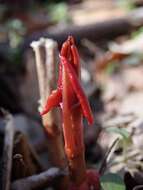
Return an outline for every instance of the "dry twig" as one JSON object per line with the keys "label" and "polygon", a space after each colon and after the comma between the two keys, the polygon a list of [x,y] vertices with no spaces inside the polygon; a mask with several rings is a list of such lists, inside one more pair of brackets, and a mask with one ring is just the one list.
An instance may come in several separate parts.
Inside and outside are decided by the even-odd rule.
{"label": "dry twig", "polygon": [[61,170],[57,168],[52,168],[48,170],[37,175],[35,175],[25,178],[18,180],[14,181],[11,187],[12,190],[38,190],[42,188],[42,189],[47,187],[57,185],[57,187],[60,182],[61,178],[67,175],[67,172],[63,170]]}
{"label": "dry twig", "polygon": [[[56,76],[54,71],[56,70],[55,55],[57,51],[57,46],[56,42],[50,39],[43,39],[43,38],[38,41],[34,41],[31,45],[35,53],[36,63],[39,85],[40,96],[41,100],[40,101],[41,105],[40,106],[40,110],[42,109],[45,104],[46,100],[50,93],[55,87],[56,81]],[[62,167],[66,167],[65,160],[65,154],[64,156],[62,137],[60,129],[57,123],[59,123],[59,118],[57,112],[57,110],[55,110],[51,111],[42,117],[42,121],[48,136],[47,140],[47,144],[49,153],[50,160],[54,166]]]}
{"label": "dry twig", "polygon": [[13,159],[12,176],[12,180],[14,180],[29,176],[33,175],[34,174],[38,173],[42,171],[42,167],[39,161],[35,152],[31,146],[29,144],[25,135],[18,131],[17,133],[16,131],[13,150]]}
{"label": "dry twig", "polygon": [[0,189],[5,190],[9,190],[10,188],[11,173],[12,163],[13,146],[14,137],[15,131],[14,121],[13,117],[9,114],[7,114],[6,117],[7,123],[5,129],[4,147],[3,154],[2,172],[2,187]]}
{"label": "dry twig", "polygon": [[109,160],[109,158],[112,154],[115,147],[119,141],[119,138],[115,139],[115,140],[109,148],[105,155],[101,164],[101,166],[99,170],[99,172],[102,176],[106,168],[107,163]]}

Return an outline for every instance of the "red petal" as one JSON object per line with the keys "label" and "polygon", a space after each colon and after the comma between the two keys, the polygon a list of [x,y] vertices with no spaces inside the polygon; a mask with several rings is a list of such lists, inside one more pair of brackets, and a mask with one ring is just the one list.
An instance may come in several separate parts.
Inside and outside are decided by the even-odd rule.
{"label": "red petal", "polygon": [[79,76],[80,72],[79,74],[80,70],[80,66],[79,62],[80,64],[80,60],[79,56],[78,51],[75,45],[72,45],[71,48],[71,52],[72,52],[74,67],[75,65],[77,75]]}
{"label": "red petal", "polygon": [[61,51],[61,55],[65,57],[67,57],[69,53],[70,43],[71,42],[67,40],[67,41],[63,43]]}
{"label": "red petal", "polygon": [[50,96],[49,96],[44,109],[41,114],[42,115],[43,115],[49,112],[51,108],[52,109],[54,107],[59,106],[60,102],[61,104],[62,98],[62,94],[60,89],[56,89],[58,90],[53,90]]}
{"label": "red petal", "polygon": [[[61,53],[61,56],[67,57],[69,55],[70,47],[70,42],[68,39],[67,41],[63,43],[61,51],[60,55]],[[59,71],[58,84],[58,88],[61,88],[62,90],[62,65],[63,64],[59,63]]]}
{"label": "red petal", "polygon": [[93,117],[88,101],[80,84],[79,83],[77,76],[74,70],[70,64],[68,63],[66,58],[61,56],[61,58],[62,62],[67,70],[67,72],[69,76],[72,86],[78,98],[81,105],[82,110],[84,115],[87,119],[90,124],[94,123],[93,122]]}

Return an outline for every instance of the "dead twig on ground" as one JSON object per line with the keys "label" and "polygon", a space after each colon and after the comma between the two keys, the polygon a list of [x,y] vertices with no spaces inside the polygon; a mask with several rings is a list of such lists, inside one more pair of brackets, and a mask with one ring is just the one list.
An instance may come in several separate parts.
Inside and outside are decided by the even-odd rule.
{"label": "dead twig on ground", "polygon": [[11,187],[12,190],[38,190],[42,188],[46,188],[47,187],[57,185],[57,187],[60,182],[62,180],[60,179],[66,176],[67,174],[68,173],[64,170],[61,170],[57,168],[52,168],[48,170],[37,175],[35,175],[25,178],[18,180],[14,181]]}
{"label": "dead twig on ground", "polygon": [[0,189],[5,190],[9,190],[10,188],[11,174],[12,162],[13,146],[14,137],[15,131],[14,121],[13,117],[9,114],[6,114],[6,123],[5,130],[4,147],[3,154],[2,171],[2,187]]}

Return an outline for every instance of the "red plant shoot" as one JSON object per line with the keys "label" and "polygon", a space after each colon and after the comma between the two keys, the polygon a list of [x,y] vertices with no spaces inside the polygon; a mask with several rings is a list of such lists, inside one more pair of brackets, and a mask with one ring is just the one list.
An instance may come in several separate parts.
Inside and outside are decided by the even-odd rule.
{"label": "red plant shoot", "polygon": [[70,190],[90,190],[92,185],[95,190],[99,190],[99,179],[98,175],[95,171],[91,170],[86,170],[85,160],[84,155],[83,129],[83,123],[82,125],[83,115],[87,119],[89,124],[93,124],[93,117],[88,101],[84,92],[80,84],[80,67],[79,56],[77,48],[76,48],[74,40],[70,35],[63,45],[61,51],[60,55],[59,74],[57,89],[52,92],[48,99],[43,112],[41,114],[45,114],[55,106],[60,106],[62,111],[63,121],[63,130],[65,146],[65,151],[67,156],[70,174],[71,179],[71,183]]}

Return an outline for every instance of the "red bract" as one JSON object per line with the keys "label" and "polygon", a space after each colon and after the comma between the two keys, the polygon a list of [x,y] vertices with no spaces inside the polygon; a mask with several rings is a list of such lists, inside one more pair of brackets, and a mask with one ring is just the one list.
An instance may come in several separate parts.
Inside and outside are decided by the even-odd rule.
{"label": "red bract", "polygon": [[41,114],[42,115],[43,115],[49,112],[51,108],[56,107],[62,100],[62,93],[60,89],[56,89],[58,90],[53,90],[50,96],[49,97],[44,110]]}
{"label": "red bract", "polygon": [[[75,45],[72,37],[69,37],[68,39],[63,45],[60,56],[59,75],[58,86],[57,90],[54,90],[48,98],[46,105],[43,112],[41,113],[42,115],[47,113],[48,111],[54,107],[59,106],[62,101],[62,90],[63,86],[62,79],[63,78],[62,71],[63,66],[64,66],[68,75],[73,89],[75,94],[76,94],[78,100],[79,101],[75,103],[80,103],[82,110],[83,114],[87,119],[90,124],[94,123],[93,122],[93,118],[92,114],[88,101],[80,84],[78,80],[79,77],[80,79],[80,72],[79,57],[78,52]],[[71,100],[72,102],[73,98],[71,95]]]}
{"label": "red bract", "polygon": [[55,106],[60,106],[62,110],[63,120],[63,130],[65,146],[65,151],[67,156],[70,174],[71,180],[71,184],[70,190],[89,190],[92,185],[95,190],[99,190],[99,178],[97,174],[92,171],[86,171],[86,167],[84,155],[83,129],[83,123],[82,125],[83,115],[91,125],[93,122],[93,117],[88,101],[84,92],[80,84],[80,65],[78,52],[74,42],[74,38],[70,36],[64,44],[63,44],[60,55],[59,74],[58,84],[56,90],[52,91],[51,95],[48,98],[46,105],[42,114],[45,114]]}
{"label": "red bract", "polygon": [[72,85],[72,87],[76,94],[79,102],[80,104],[84,115],[87,119],[90,124],[94,123],[93,122],[93,118],[89,104],[87,99],[83,91],[79,82],[78,81],[77,75],[76,74],[71,64],[70,65],[65,57],[61,57],[62,61],[63,64],[68,74],[70,81]]}

